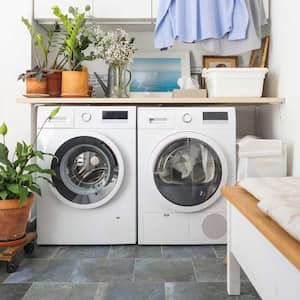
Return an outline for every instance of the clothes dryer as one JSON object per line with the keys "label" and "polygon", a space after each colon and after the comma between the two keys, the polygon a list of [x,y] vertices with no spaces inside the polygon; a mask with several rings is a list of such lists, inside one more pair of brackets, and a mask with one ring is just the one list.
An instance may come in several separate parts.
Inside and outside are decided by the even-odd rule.
{"label": "clothes dryer", "polygon": [[226,204],[224,199],[221,195],[221,186],[235,184],[236,172],[236,117],[234,108],[224,107],[172,107],[154,108],[138,108],[138,239],[140,244],[222,244],[226,242]]}

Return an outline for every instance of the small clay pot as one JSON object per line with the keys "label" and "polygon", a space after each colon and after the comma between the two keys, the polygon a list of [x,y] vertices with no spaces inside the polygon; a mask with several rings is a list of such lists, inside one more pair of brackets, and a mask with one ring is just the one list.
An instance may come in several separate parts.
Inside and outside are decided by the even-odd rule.
{"label": "small clay pot", "polygon": [[61,96],[62,77],[62,71],[60,70],[52,70],[53,73],[47,76],[47,82],[48,94],[53,97],[57,97]]}
{"label": "small clay pot", "polygon": [[47,94],[47,78],[43,78],[40,82],[37,78],[33,78],[30,77],[26,78],[26,93],[29,94]]}
{"label": "small clay pot", "polygon": [[81,71],[63,71],[62,74],[62,89],[61,96],[64,97],[88,97],[89,93],[88,76],[88,72],[85,70]]}
{"label": "small clay pot", "polygon": [[34,199],[34,195],[30,193],[30,195],[21,207],[20,203],[18,199],[8,200],[0,200],[0,242],[11,241],[17,240],[24,237],[29,216],[30,209],[33,203]]}

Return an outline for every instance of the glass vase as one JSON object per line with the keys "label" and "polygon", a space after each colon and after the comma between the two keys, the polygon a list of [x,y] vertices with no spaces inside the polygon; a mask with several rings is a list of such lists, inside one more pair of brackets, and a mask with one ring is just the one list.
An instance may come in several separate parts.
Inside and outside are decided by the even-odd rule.
{"label": "glass vase", "polygon": [[110,84],[111,94],[110,92],[111,97],[116,98],[128,98],[129,96],[129,86],[131,79],[131,72],[127,69],[127,65],[124,65],[120,64],[116,65],[112,64],[110,67],[109,78],[110,76]]}

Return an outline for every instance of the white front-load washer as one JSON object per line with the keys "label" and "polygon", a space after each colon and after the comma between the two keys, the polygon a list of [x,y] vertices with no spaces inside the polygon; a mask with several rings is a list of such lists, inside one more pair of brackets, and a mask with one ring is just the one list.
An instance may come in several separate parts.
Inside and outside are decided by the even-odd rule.
{"label": "white front-load washer", "polygon": [[156,108],[142,107],[138,109],[138,244],[221,244],[226,243],[226,204],[219,189],[224,185],[234,184],[236,175],[236,120],[235,109],[227,107],[160,107]]}
{"label": "white front-load washer", "polygon": [[[44,168],[51,168],[56,172],[56,176],[52,176],[53,186],[41,181],[42,198],[37,200],[37,220],[38,244],[71,244],[75,245],[94,244],[136,244],[136,108],[132,107],[71,106],[63,106],[56,117],[46,122],[38,137],[37,148],[42,151],[56,156],[47,156],[45,160],[40,162]],[[37,128],[41,128],[51,111],[54,107],[39,107],[37,115]]]}

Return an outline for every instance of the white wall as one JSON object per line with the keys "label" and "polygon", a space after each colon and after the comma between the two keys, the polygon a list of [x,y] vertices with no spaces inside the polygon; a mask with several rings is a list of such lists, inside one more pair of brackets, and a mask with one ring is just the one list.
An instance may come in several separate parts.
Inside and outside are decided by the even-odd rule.
{"label": "white wall", "polygon": [[286,104],[282,105],[266,106],[262,107],[257,110],[257,133],[265,138],[279,138],[288,143],[289,147],[289,151],[288,156],[289,160],[288,165],[288,171],[289,175],[300,176],[300,136],[299,132],[300,124],[300,101],[299,78],[300,62],[298,58],[300,51],[300,27],[299,21],[300,1],[272,1],[271,10],[271,38],[270,57],[269,61],[270,67],[270,73],[266,88],[267,95],[274,96],[286,97]]}
{"label": "white wall", "polygon": [[30,141],[30,109],[29,105],[16,104],[16,98],[24,93],[25,86],[23,82],[17,82],[17,76],[31,66],[31,50],[30,37],[21,21],[21,16],[31,19],[32,11],[32,0],[11,0],[1,2],[2,10],[0,21],[1,38],[0,57],[1,81],[0,85],[1,89],[0,96],[0,124],[4,121],[8,124],[9,132],[7,139],[9,147],[12,148],[18,140]]}

